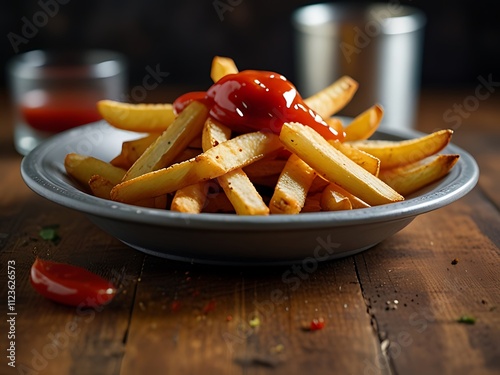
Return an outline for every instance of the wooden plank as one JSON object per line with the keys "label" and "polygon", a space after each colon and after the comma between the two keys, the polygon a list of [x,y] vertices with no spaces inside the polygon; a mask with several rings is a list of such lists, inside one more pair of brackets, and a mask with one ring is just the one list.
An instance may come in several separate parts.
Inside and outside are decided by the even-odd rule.
{"label": "wooden plank", "polygon": [[[16,269],[16,360],[16,373],[88,374],[96,373],[96,368],[104,374],[118,373],[124,348],[123,343],[127,330],[137,277],[140,271],[143,255],[123,245],[101,231],[80,214],[58,206],[32,193],[26,195],[22,192],[9,198],[9,204],[2,204],[7,209],[0,212],[0,273],[6,276],[8,260],[14,260]],[[29,281],[29,270],[36,256],[46,259],[78,265],[117,283],[120,287],[120,292],[110,304],[85,310],[60,305],[45,299],[32,288]],[[48,224],[59,224],[60,243],[56,244],[41,239],[38,234],[41,227]],[[0,294],[7,296],[7,283],[2,282]],[[0,340],[1,349],[5,353],[7,340]],[[12,369],[2,364],[2,371]],[[2,320],[2,333],[6,323]],[[20,199],[24,204],[17,204]]]}
{"label": "wooden plank", "polygon": [[[381,355],[377,339],[374,335],[355,271],[353,257],[317,266],[314,262],[289,267],[247,268],[197,266],[147,257],[137,294],[122,370],[123,375],[142,373],[192,374],[203,373],[232,374],[302,374],[313,369],[315,374],[360,374],[370,360]],[[324,329],[313,332],[302,329],[314,319],[323,316],[327,324]]]}
{"label": "wooden plank", "polygon": [[[490,238],[480,233],[485,224],[500,228],[500,216],[497,210],[482,198],[477,188],[473,193],[449,206],[419,217],[403,231],[367,253],[356,256],[356,263],[364,295],[367,300],[383,346],[389,345],[387,352],[391,367],[395,373],[408,374],[434,373],[439,374],[493,374],[500,372],[500,360],[497,349],[500,341],[500,316],[497,309],[500,303],[498,256],[499,237]],[[461,324],[456,321],[463,315],[471,315],[477,319],[474,325]],[[458,259],[458,264],[452,265],[453,259]]]}

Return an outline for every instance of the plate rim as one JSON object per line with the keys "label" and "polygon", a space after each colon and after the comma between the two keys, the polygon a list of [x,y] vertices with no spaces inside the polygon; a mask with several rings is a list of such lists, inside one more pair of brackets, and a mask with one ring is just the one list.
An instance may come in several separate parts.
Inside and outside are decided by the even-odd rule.
{"label": "plate rim", "polygon": [[[43,142],[22,159],[21,166],[21,174],[24,181],[29,188],[41,196],[62,206],[91,215],[117,220],[159,226],[230,231],[268,231],[299,228],[303,229],[337,227],[394,220],[419,215],[439,208],[458,200],[472,190],[479,180],[479,168],[473,157],[466,151],[451,143],[443,151],[460,155],[459,160],[452,170],[454,178],[449,183],[418,196],[394,203],[362,209],[348,211],[305,213],[297,215],[244,216],[235,214],[213,213],[189,214],[160,209],[139,207],[119,202],[110,201],[93,196],[68,183],[58,184],[42,167],[54,150],[63,147],[68,140],[105,127],[107,133],[122,132],[102,120],[97,122],[81,126],[58,134]],[[426,134],[412,129],[399,130],[391,129],[383,129],[376,131],[379,135],[406,139],[421,136]],[[449,175],[443,178],[451,179]]]}

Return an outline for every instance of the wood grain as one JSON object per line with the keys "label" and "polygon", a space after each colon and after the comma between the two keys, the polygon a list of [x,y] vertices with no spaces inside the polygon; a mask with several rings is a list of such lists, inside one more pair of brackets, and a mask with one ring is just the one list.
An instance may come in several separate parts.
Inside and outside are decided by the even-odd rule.
{"label": "wood grain", "polygon": [[[500,303],[498,256],[499,238],[491,239],[478,231],[496,210],[487,202],[481,201],[480,192],[476,190],[464,199],[438,211],[426,214],[418,218],[408,227],[373,250],[355,257],[364,294],[369,302],[369,310],[376,322],[378,334],[381,340],[388,340],[388,356],[395,373],[414,374],[428,373],[451,374],[463,373],[494,374],[500,365],[496,344],[500,336],[500,315],[497,310]],[[463,314],[477,318],[474,325],[459,324],[458,320]],[[500,228],[500,220],[497,212],[491,225]],[[452,265],[455,258],[459,263]],[[477,211],[471,216],[471,210]]]}
{"label": "wood grain", "polygon": [[[137,294],[123,366],[123,374],[135,374],[143,371],[156,372],[162,369],[168,373],[196,373],[193,369],[207,373],[230,374],[240,373],[279,374],[302,373],[313,366],[315,374],[345,373],[360,374],[365,365],[364,361],[379,354],[378,340],[374,334],[357,278],[353,258],[320,265],[312,272],[294,267],[249,268],[207,267],[181,264],[147,257]],[[318,331],[308,331],[311,320],[322,316],[326,322],[325,329]],[[158,347],[162,354],[158,356]]]}

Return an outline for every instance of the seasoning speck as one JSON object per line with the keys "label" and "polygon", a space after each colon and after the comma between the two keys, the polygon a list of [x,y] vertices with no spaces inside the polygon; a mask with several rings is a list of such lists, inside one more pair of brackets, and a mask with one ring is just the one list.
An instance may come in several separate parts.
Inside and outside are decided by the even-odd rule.
{"label": "seasoning speck", "polygon": [[283,344],[279,344],[275,346],[270,350],[275,353],[279,353],[283,352],[284,349],[284,345]]}
{"label": "seasoning speck", "polygon": [[250,327],[254,328],[260,326],[261,323],[259,318],[257,317],[254,318],[249,321],[249,323]]}
{"label": "seasoning speck", "polygon": [[459,260],[458,258],[454,258],[451,262],[452,265],[454,265],[458,264]]}

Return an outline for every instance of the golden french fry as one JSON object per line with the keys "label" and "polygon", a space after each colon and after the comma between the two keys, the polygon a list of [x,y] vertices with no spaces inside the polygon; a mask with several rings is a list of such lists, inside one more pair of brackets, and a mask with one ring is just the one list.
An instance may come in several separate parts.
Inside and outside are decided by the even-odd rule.
{"label": "golden french fry", "polygon": [[379,126],[383,116],[383,109],[378,103],[354,118],[352,122],[347,125],[344,129],[345,135],[344,142],[363,140],[365,140],[372,136]]}
{"label": "golden french fry", "polygon": [[358,197],[370,205],[379,205],[403,200],[404,198],[390,187],[375,176],[364,169],[348,158],[329,143],[324,138],[311,128],[298,123],[285,123],[280,133],[280,139],[285,146],[310,166],[320,175],[329,181],[337,184]]}
{"label": "golden french fry", "polygon": [[152,134],[135,140],[127,141],[122,143],[122,149],[120,154],[110,161],[112,165],[123,168],[128,170],[133,164],[144,152],[159,136],[159,134]]}
{"label": "golden french fry", "polygon": [[125,103],[109,100],[102,100],[97,103],[98,111],[104,119],[111,125],[117,128],[130,131],[134,131],[142,133],[160,133],[166,130],[170,124],[174,121],[175,117],[173,106],[170,104],[137,104]]}
{"label": "golden french fry", "polygon": [[205,122],[202,132],[201,142],[203,151],[206,151],[230,139],[231,135],[231,130],[227,127],[221,124],[210,118],[208,118]]}
{"label": "golden french fry", "polygon": [[[115,185],[107,179],[99,175],[93,175],[90,179],[88,183],[92,192],[94,196],[105,199],[110,200],[110,192]],[[135,205],[143,207],[154,208],[159,208],[166,209],[166,195],[153,198],[146,199],[141,201],[135,202]]]}
{"label": "golden french fry", "polygon": [[325,120],[339,111],[348,104],[357,90],[358,84],[355,80],[348,76],[343,76],[329,86],[315,94],[305,99],[305,103]]}
{"label": "golden french fry", "polygon": [[450,154],[444,155],[435,155],[423,160],[396,168],[381,171],[379,177],[390,186],[404,196],[408,195],[429,184],[436,181],[448,173],[458,160],[460,155]]}
{"label": "golden french fry", "polygon": [[269,209],[256,189],[245,173],[240,169],[236,169],[218,177],[218,181],[235,210],[238,215],[269,215]]}
{"label": "golden french fry", "polygon": [[[269,209],[264,202],[262,198],[246,174],[242,169],[236,169],[225,174],[217,178],[217,180],[232,204],[237,214],[242,215],[269,215]],[[203,131],[202,143],[205,152],[213,147],[228,140],[231,132],[228,128],[209,118],[206,122]]]}
{"label": "golden french fry", "polygon": [[309,190],[309,194],[321,193],[321,192],[331,183],[320,176],[317,175],[315,179],[313,181]]}
{"label": "golden french fry", "polygon": [[350,200],[331,185],[328,185],[322,193],[321,198],[321,207],[323,211],[332,211],[349,210],[353,209]]}
{"label": "golden french fry", "polygon": [[289,158],[279,178],[269,205],[271,213],[290,214],[298,214],[302,210],[310,187],[317,174],[314,170],[297,156],[292,154]]}
{"label": "golden french fry", "polygon": [[216,82],[226,75],[238,73],[238,69],[235,63],[231,58],[217,56],[213,59],[212,63],[210,76],[214,82]]}
{"label": "golden french fry", "polygon": [[288,160],[276,159],[262,159],[245,167],[244,170],[250,179],[250,180],[262,178],[263,177],[279,175],[282,171]]}
{"label": "golden french fry", "polygon": [[392,168],[412,163],[418,161],[435,154],[443,149],[450,142],[453,132],[449,129],[437,131],[422,137],[400,141],[390,141],[368,140],[350,143],[355,147],[368,153],[376,157],[380,160],[380,169]]}
{"label": "golden french fry", "polygon": [[233,170],[241,168],[282,148],[282,144],[277,136],[268,132],[255,132],[244,134],[217,145],[194,158],[184,162],[172,165],[170,167],[150,172],[119,184],[112,189],[111,196],[113,200],[130,203],[147,198],[169,193],[188,185],[218,177]]}
{"label": "golden french fry", "polygon": [[329,126],[334,129],[338,131],[343,131],[344,127],[343,124],[341,120],[335,117],[328,117],[330,118],[325,118],[324,120],[327,124]]}
{"label": "golden french fry", "polygon": [[252,177],[249,176],[250,180],[254,186],[265,187],[266,187],[270,188],[274,190],[275,187],[279,178],[279,174],[275,174],[275,175],[262,176]]}
{"label": "golden french fry", "polygon": [[67,173],[82,184],[88,187],[88,183],[92,176],[97,174],[101,176],[115,184],[119,183],[125,174],[125,170],[114,166],[108,163],[93,157],[74,153],[66,154],[64,165]]}
{"label": "golden french fry", "polygon": [[115,186],[112,182],[105,178],[99,175],[94,175],[89,179],[88,183],[92,192],[94,196],[105,199],[110,200],[110,195],[111,189]]}
{"label": "golden french fry", "polygon": [[303,207],[301,211],[301,213],[319,212],[322,211],[321,204],[321,198],[322,194],[323,193],[319,192],[318,193],[310,194],[307,196]]}
{"label": "golden french fry", "polygon": [[172,201],[170,209],[173,211],[191,213],[200,213],[204,208],[207,196],[206,193],[206,181],[190,185],[189,185],[176,191],[176,192]]}
{"label": "golden french fry", "polygon": [[208,115],[208,108],[203,104],[193,100],[181,113],[175,120],[155,142],[148,147],[127,172],[123,179],[125,181],[164,167],[170,164],[187,146],[195,137],[201,133],[205,121]]}
{"label": "golden french fry", "polygon": [[371,206],[366,203],[359,198],[344,189],[336,184],[332,183],[330,183],[327,187],[328,189],[332,191],[334,190],[340,194],[348,199],[349,199],[352,209],[363,208],[367,208]]}
{"label": "golden french fry", "polygon": [[337,140],[329,141],[329,143],[357,164],[372,174],[378,176],[380,168],[380,160],[368,153],[358,149],[348,144],[342,143]]}
{"label": "golden french fry", "polygon": [[171,164],[174,164],[182,162],[193,158],[199,155],[202,151],[201,149],[189,148],[187,148],[183,151],[175,158],[174,159]]}
{"label": "golden french fry", "polygon": [[207,198],[206,205],[202,212],[211,213],[235,213],[234,207],[227,197],[225,193],[221,192],[221,193],[211,195]]}
{"label": "golden french fry", "polygon": [[167,208],[167,203],[168,199],[167,195],[163,194],[165,195],[156,196],[154,199],[154,208],[165,209]]}

